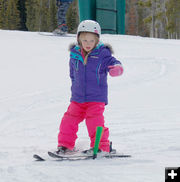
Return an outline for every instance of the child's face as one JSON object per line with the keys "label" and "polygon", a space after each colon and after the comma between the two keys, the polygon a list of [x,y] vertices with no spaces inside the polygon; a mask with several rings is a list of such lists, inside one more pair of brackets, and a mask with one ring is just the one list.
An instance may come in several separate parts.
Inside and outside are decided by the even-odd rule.
{"label": "child's face", "polygon": [[88,52],[89,52],[96,46],[97,42],[97,36],[95,34],[91,33],[82,33],[79,38],[82,46],[85,51]]}

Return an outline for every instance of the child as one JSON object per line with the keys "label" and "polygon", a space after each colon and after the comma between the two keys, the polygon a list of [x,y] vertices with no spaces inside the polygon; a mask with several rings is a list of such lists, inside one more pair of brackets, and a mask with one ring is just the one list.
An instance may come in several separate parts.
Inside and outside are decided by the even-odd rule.
{"label": "child", "polygon": [[92,153],[95,141],[96,127],[101,126],[104,128],[102,137],[100,143],[99,147],[99,151],[110,152],[109,133],[109,129],[103,124],[105,123],[103,114],[105,107],[108,103],[107,94],[107,75],[108,71],[111,76],[120,76],[123,72],[123,68],[121,65],[121,63],[112,56],[110,48],[99,41],[101,33],[101,29],[98,23],[94,21],[90,20],[85,20],[80,23],[78,27],[77,34],[77,45],[71,46],[70,51],[70,77],[72,82],[71,91],[71,102],[61,121],[59,134],[58,137],[58,149],[55,154],[60,154],[69,152],[73,151],[77,137],[78,125],[81,122],[85,119],[88,132],[91,141],[90,145],[90,149],[85,152],[89,154]]}

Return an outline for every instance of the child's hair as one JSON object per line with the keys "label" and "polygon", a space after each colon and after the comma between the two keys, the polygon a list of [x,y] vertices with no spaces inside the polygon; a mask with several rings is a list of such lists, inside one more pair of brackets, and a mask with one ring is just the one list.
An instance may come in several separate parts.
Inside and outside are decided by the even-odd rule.
{"label": "child's hair", "polygon": [[87,34],[93,34],[95,38],[96,42],[96,46],[97,45],[99,41],[99,37],[96,33],[88,32],[80,32],[78,35],[77,39],[78,45],[82,46],[81,45],[81,37],[85,36]]}

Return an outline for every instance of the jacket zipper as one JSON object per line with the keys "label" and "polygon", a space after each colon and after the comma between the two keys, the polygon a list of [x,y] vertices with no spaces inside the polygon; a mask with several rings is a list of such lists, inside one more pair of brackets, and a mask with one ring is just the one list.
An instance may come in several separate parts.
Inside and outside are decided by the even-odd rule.
{"label": "jacket zipper", "polygon": [[84,75],[85,73],[84,82],[84,100],[86,103],[86,65],[84,65]]}

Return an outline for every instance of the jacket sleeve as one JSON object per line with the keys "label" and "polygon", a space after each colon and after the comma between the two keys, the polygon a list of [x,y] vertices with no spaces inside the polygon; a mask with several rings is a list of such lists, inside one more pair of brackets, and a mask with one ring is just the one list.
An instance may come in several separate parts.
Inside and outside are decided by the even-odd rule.
{"label": "jacket sleeve", "polygon": [[111,66],[116,65],[122,65],[121,62],[114,57],[112,56],[111,51],[107,48],[103,50],[102,53],[102,60],[106,69],[110,69],[107,67]]}

